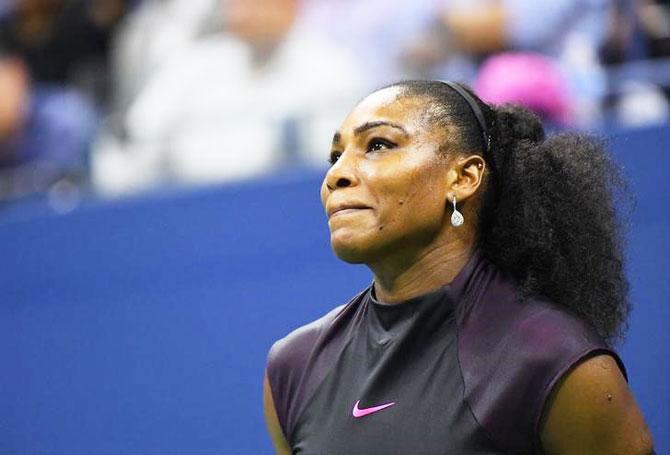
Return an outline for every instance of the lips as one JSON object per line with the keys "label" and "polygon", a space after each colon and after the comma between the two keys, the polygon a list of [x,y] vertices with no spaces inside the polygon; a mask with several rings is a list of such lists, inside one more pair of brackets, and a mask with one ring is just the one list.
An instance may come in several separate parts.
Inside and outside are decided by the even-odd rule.
{"label": "lips", "polygon": [[370,209],[370,207],[359,203],[344,203],[331,206],[327,208],[327,214],[329,218],[337,215],[341,215],[349,213],[353,213],[360,210]]}

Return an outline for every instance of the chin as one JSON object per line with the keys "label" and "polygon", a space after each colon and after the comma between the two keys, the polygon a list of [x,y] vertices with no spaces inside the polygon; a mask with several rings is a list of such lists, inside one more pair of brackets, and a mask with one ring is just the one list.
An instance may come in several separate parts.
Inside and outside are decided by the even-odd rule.
{"label": "chin", "polygon": [[370,255],[369,248],[364,247],[364,242],[356,241],[351,238],[341,238],[341,236],[331,236],[331,247],[336,256],[342,261],[353,264],[369,263]]}
{"label": "chin", "polygon": [[352,264],[361,264],[368,263],[368,261],[365,254],[361,254],[359,251],[351,249],[337,249],[334,246],[333,249],[337,258],[347,263]]}

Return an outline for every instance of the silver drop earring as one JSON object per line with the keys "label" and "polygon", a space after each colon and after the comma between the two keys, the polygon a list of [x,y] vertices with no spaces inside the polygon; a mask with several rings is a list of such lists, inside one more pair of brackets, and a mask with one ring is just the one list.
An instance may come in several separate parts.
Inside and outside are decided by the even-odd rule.
{"label": "silver drop earring", "polygon": [[464,222],[464,218],[462,214],[457,210],[456,202],[456,198],[457,197],[453,196],[453,212],[451,216],[451,222],[452,226],[457,227],[461,226]]}

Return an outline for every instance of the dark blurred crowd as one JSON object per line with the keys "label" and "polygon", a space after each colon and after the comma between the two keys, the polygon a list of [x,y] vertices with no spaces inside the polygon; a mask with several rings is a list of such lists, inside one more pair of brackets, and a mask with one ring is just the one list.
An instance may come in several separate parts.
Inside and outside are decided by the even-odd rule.
{"label": "dark blurred crowd", "polygon": [[670,0],[287,0],[0,0],[0,202],[47,194],[57,198],[84,190],[106,195],[130,193],[161,185],[219,182],[252,178],[286,168],[324,165],[333,131],[354,103],[368,91],[402,78],[451,79],[470,83],[482,98],[492,103],[517,102],[532,108],[554,128],[619,126],[630,127],[666,122],[669,116],[670,74]]}

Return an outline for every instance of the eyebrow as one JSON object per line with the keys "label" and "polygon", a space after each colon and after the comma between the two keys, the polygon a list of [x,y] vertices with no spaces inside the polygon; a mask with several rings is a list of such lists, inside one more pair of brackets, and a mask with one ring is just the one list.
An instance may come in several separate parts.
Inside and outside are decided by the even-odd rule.
{"label": "eyebrow", "polygon": [[[379,127],[384,126],[392,127],[401,131],[404,135],[408,135],[407,131],[401,126],[395,123],[386,121],[374,121],[372,122],[367,122],[359,126],[354,129],[354,135],[358,135],[368,130]],[[333,144],[338,144],[341,140],[341,132],[335,132],[333,139]]]}
{"label": "eyebrow", "polygon": [[365,131],[382,126],[386,126],[394,128],[399,130],[406,135],[408,134],[406,130],[401,126],[395,123],[390,122],[386,121],[375,121],[371,122],[367,122],[359,126],[354,129],[354,136],[362,133]]}

